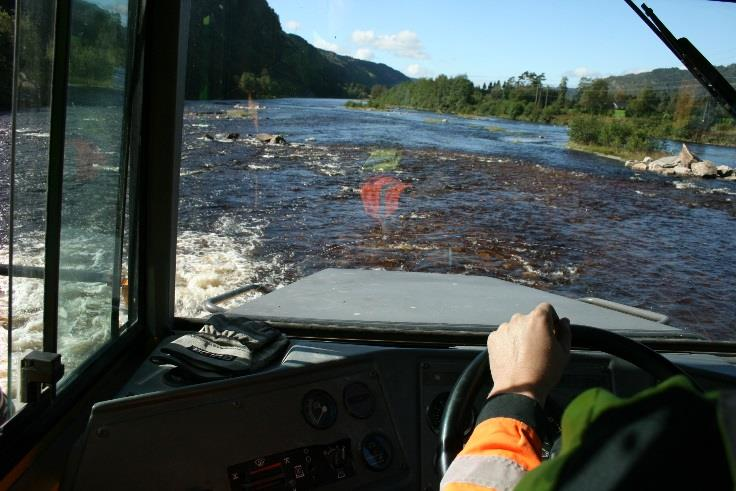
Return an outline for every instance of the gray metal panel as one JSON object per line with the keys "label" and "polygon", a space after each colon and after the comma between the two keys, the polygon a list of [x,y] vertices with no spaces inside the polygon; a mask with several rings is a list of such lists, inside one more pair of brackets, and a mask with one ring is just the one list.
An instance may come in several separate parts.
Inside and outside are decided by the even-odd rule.
{"label": "gray metal panel", "polygon": [[615,331],[658,333],[682,333],[679,329],[550,293],[526,287],[490,277],[367,270],[326,269],[233,309],[231,312],[255,318],[265,318],[277,321],[292,321],[296,319],[308,319],[315,322],[384,323],[398,323],[418,325],[495,326],[507,321],[513,313],[529,311],[541,302],[550,302],[561,316],[568,317],[573,323],[589,325]]}

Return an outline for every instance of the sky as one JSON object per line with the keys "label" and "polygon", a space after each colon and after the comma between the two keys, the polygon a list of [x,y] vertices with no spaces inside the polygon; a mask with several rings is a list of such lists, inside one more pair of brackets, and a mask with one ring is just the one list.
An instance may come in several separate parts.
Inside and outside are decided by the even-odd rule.
{"label": "sky", "polygon": [[[358,58],[387,64],[411,77],[433,77],[439,75],[466,75],[477,85],[518,75],[527,70],[546,74],[546,83],[556,85],[564,75],[568,77],[570,86],[575,86],[582,76],[595,77],[643,72],[656,68],[681,67],[680,62],[622,0],[291,0],[267,0],[280,18],[283,30],[299,35],[315,46]],[[687,37],[715,65],[736,63],[736,3],[701,0],[646,0],[648,4],[676,37]]]}

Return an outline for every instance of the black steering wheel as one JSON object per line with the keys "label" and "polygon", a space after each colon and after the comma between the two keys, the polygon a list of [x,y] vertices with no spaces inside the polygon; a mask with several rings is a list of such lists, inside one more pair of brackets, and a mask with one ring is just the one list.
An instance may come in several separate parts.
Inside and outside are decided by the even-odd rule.
{"label": "black steering wheel", "polygon": [[[490,374],[487,349],[483,349],[472,361],[458,378],[449,395],[443,412],[439,430],[440,447],[437,464],[439,474],[443,476],[456,456],[463,447],[463,424],[466,420],[475,397]],[[583,325],[570,325],[573,347],[601,351],[629,362],[653,376],[658,382],[675,375],[686,375],[681,369],[657,352],[636,341],[610,331]]]}

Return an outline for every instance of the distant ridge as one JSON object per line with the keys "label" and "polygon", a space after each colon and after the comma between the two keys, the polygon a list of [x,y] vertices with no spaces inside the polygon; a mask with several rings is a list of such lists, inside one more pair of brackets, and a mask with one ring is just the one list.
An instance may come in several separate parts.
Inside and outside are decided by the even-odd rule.
{"label": "distant ridge", "polygon": [[386,65],[356,59],[316,48],[300,37],[283,31],[277,15],[265,0],[199,0],[192,3],[189,44],[186,95],[187,99],[206,99],[241,98],[248,92],[255,97],[276,96],[349,97],[366,96],[373,85],[393,86],[410,78]]}
{"label": "distant ridge", "polygon": [[[688,70],[676,68],[659,68],[649,71],[640,73],[606,77],[611,93],[621,91],[628,95],[635,95],[645,88],[649,87],[656,92],[674,94],[682,88],[693,89],[697,95],[705,95],[705,90]],[[732,85],[736,86],[736,63],[724,66],[715,66],[718,70]]]}

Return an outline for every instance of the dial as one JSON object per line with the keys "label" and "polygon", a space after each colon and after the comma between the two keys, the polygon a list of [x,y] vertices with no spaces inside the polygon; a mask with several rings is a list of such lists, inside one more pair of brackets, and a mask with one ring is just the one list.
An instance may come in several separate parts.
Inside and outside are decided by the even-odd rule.
{"label": "dial", "polygon": [[373,413],[375,409],[375,397],[369,388],[364,384],[360,382],[355,382],[346,386],[343,392],[343,401],[349,413],[356,418],[363,419],[369,418]]}
{"label": "dial", "polygon": [[334,424],[337,418],[337,404],[330,394],[322,390],[316,389],[307,393],[304,397],[302,403],[302,413],[308,424],[318,429],[324,429],[328,428]]}
{"label": "dial", "polygon": [[390,466],[392,458],[392,446],[389,440],[383,435],[379,433],[371,433],[365,437],[361,443],[361,453],[364,461],[371,470],[378,471],[382,471],[386,469]]}
{"label": "dial", "polygon": [[[429,426],[436,434],[438,432],[442,416],[447,400],[449,396],[449,392],[443,392],[435,397],[429,405],[426,410]],[[472,431],[475,424],[475,412],[471,407],[471,412],[466,418],[463,427],[463,434],[466,438]]]}

